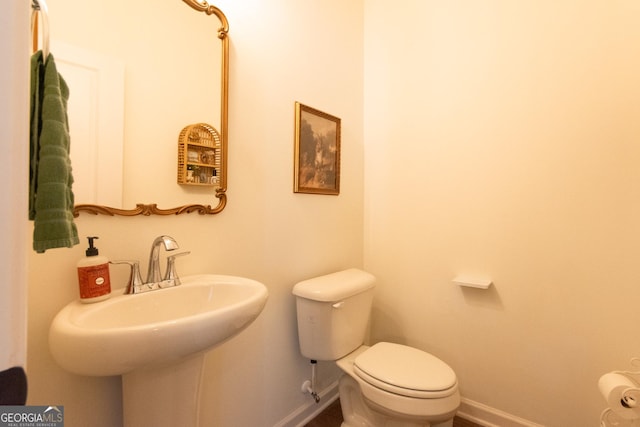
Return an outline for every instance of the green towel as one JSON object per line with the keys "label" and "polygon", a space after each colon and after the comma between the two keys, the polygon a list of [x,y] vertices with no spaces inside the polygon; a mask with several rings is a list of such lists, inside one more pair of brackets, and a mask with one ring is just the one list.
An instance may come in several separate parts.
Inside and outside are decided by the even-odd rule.
{"label": "green towel", "polygon": [[73,179],[69,154],[70,144],[67,111],[69,92],[67,84],[57,71],[53,56],[50,53],[43,66],[43,53],[39,50],[31,57],[31,123],[29,219],[34,221],[33,247],[39,254],[51,248],[70,247],[79,243],[77,229],[73,221],[74,196],[72,190]]}

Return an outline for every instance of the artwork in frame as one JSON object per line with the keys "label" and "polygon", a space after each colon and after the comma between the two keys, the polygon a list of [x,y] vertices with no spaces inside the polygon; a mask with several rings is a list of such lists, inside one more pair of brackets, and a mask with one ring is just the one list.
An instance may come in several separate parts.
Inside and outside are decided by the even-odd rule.
{"label": "artwork in frame", "polygon": [[340,151],[341,119],[300,103],[295,102],[295,138],[294,161],[294,192],[319,194],[338,195],[340,190]]}

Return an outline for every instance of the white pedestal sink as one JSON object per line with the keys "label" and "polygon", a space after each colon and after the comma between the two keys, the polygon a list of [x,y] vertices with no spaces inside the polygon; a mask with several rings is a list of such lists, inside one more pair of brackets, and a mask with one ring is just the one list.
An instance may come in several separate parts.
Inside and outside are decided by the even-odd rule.
{"label": "white pedestal sink", "polygon": [[86,304],[75,301],[63,308],[54,319],[50,329],[49,340],[51,352],[57,363],[65,369],[76,374],[96,376],[123,375],[123,401],[125,426],[197,426],[200,382],[205,352],[239,333],[260,314],[269,295],[263,283],[241,277],[217,275],[196,275],[184,277],[180,286],[133,295],[119,295],[98,303]]}

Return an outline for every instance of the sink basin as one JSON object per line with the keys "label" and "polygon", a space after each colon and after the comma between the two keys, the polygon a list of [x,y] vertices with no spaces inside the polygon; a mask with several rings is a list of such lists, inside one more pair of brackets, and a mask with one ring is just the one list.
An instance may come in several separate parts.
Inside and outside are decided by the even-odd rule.
{"label": "sink basin", "polygon": [[95,376],[121,375],[136,370],[174,362],[217,346],[240,332],[255,320],[262,310],[268,297],[268,291],[262,283],[247,278],[219,275],[194,275],[184,277],[180,286],[133,295],[115,295],[106,301],[90,304],[74,301],[62,309],[54,319],[50,329],[49,341],[51,353],[58,364],[65,369],[76,374]]}

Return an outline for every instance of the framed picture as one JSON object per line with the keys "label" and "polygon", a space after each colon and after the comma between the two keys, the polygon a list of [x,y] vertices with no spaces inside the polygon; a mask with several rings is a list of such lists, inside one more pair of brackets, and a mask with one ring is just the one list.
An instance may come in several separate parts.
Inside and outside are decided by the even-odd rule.
{"label": "framed picture", "polygon": [[294,160],[294,193],[306,193],[338,195],[340,188],[340,149],[341,119],[297,102],[295,102],[295,137]]}

